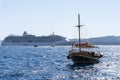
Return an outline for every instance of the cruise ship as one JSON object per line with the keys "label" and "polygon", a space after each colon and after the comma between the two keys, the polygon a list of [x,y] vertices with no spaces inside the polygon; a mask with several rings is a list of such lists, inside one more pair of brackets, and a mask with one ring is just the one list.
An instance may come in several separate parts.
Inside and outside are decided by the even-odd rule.
{"label": "cruise ship", "polygon": [[13,46],[46,46],[61,45],[68,45],[72,43],[73,42],[71,42],[67,40],[66,39],[66,38],[61,36],[52,34],[53,35],[43,36],[37,36],[29,34],[25,31],[24,31],[23,35],[19,36],[11,35],[7,36],[1,43],[2,46],[10,46],[8,45]]}

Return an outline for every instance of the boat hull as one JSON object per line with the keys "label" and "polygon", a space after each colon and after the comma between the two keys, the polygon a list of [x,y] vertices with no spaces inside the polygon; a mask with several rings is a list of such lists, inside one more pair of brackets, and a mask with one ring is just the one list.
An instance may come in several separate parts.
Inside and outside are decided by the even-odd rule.
{"label": "boat hull", "polygon": [[75,64],[92,64],[99,63],[99,59],[94,59],[86,57],[80,56],[72,56],[71,59]]}
{"label": "boat hull", "polygon": [[75,64],[92,64],[99,63],[99,58],[103,57],[102,56],[102,55],[94,53],[94,52],[83,51],[79,52],[80,51],[76,52],[78,51],[70,51],[68,56],[67,57],[67,58],[72,60]]}

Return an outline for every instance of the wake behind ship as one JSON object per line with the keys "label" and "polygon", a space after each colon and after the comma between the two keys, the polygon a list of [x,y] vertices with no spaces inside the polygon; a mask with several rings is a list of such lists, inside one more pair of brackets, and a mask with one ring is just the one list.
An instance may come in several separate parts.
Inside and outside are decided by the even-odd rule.
{"label": "wake behind ship", "polygon": [[8,46],[6,45],[17,46],[52,46],[53,44],[56,45],[67,45],[72,43],[68,41],[67,42],[66,38],[58,35],[54,35],[53,33],[53,35],[45,36],[37,36],[29,34],[25,31],[22,36],[18,36],[10,35],[5,38],[1,43],[2,46]]}

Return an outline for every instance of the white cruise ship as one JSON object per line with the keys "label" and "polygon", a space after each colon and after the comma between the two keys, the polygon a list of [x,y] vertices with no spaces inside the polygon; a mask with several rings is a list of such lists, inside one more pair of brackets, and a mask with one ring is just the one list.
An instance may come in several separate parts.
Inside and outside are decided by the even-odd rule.
{"label": "white cruise ship", "polygon": [[67,45],[73,43],[68,41],[67,42],[66,38],[58,35],[54,35],[53,33],[53,35],[45,36],[39,36],[31,35],[29,34],[25,31],[22,36],[18,36],[10,35],[5,38],[1,43],[2,46],[9,46],[7,45],[16,46],[52,46],[53,44],[56,45]]}

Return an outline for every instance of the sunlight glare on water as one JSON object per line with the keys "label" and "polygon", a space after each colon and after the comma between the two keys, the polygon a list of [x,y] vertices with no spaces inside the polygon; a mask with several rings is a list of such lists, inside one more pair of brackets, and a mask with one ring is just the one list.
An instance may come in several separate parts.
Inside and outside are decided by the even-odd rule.
{"label": "sunlight glare on water", "polygon": [[112,80],[120,80],[120,71],[119,73],[120,67],[120,46],[108,46],[102,45],[104,46],[99,46],[100,51],[103,56],[100,60],[100,63],[92,65],[74,65],[72,61],[67,59],[67,57],[68,53],[71,48],[70,46],[56,46],[55,48],[46,46],[42,47],[43,46],[39,47],[19,46],[0,46],[0,80]]}

